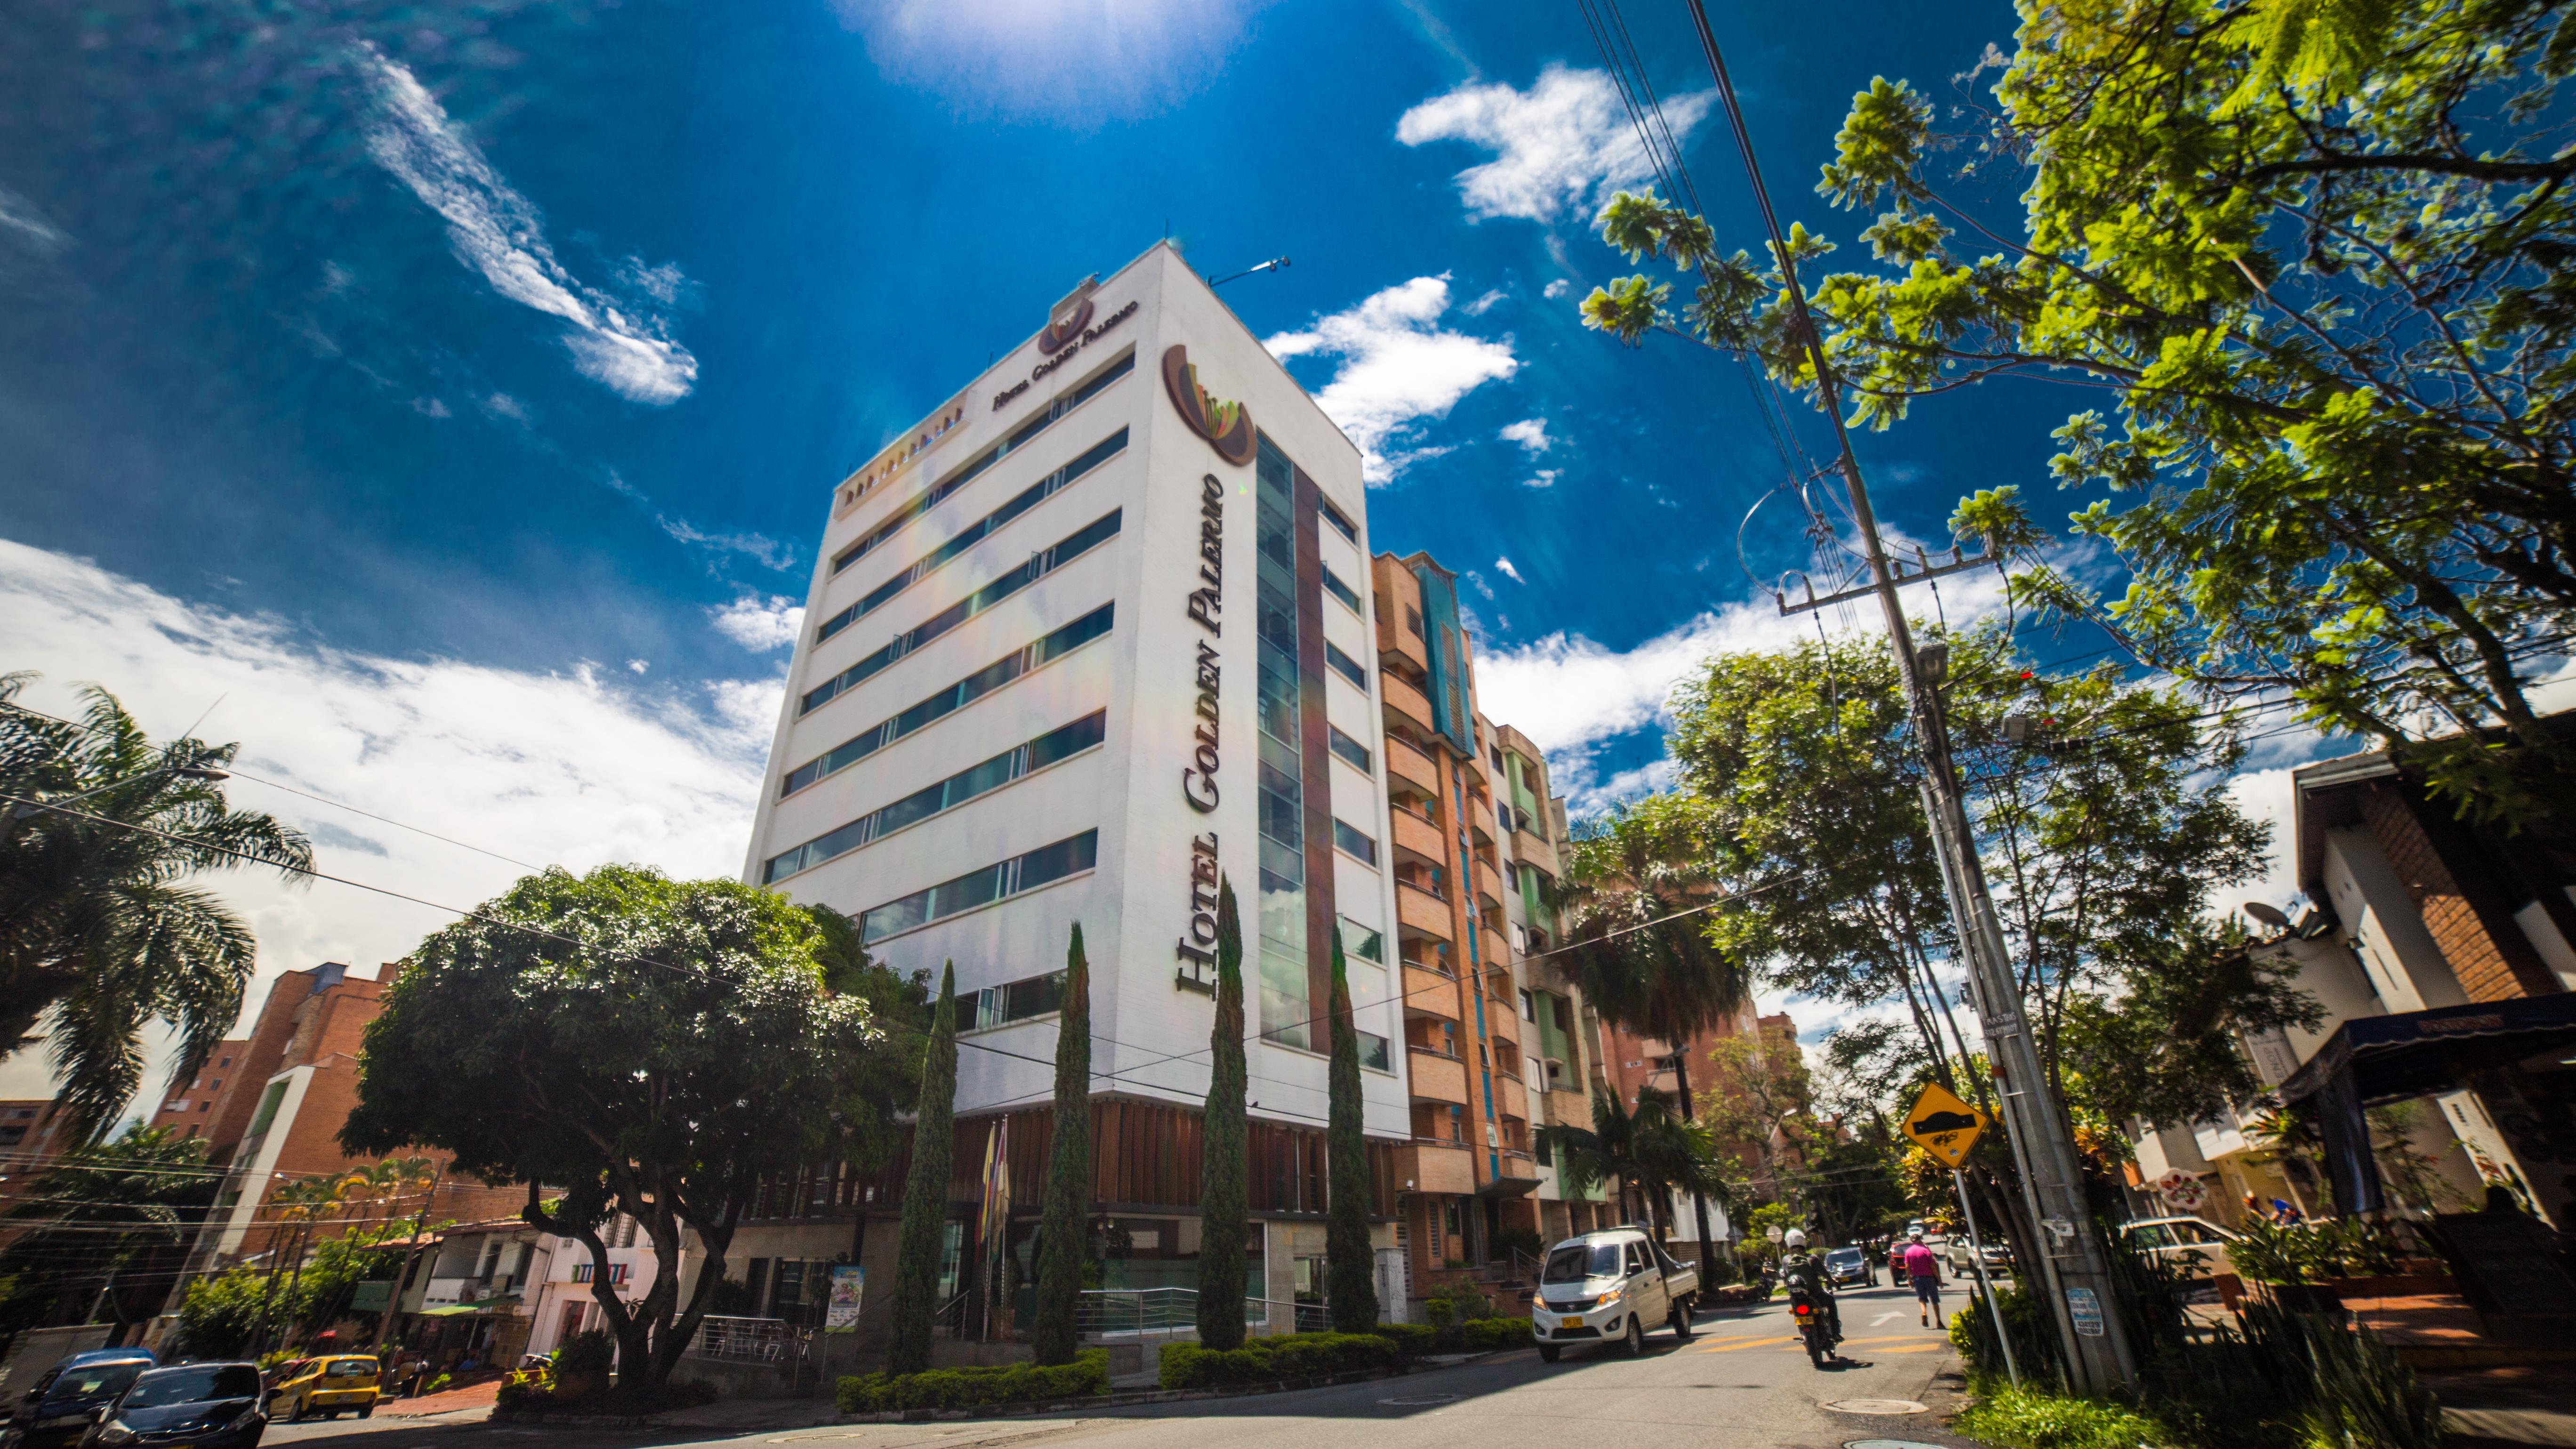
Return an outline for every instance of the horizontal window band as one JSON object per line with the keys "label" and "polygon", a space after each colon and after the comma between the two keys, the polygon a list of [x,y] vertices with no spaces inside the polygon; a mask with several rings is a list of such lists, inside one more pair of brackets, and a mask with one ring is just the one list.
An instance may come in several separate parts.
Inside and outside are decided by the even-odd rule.
{"label": "horizontal window band", "polygon": [[952,809],[1099,744],[1105,739],[1105,709],[1035,738],[767,860],[761,883],[770,884],[858,849],[907,826]]}
{"label": "horizontal window band", "polygon": [[866,594],[861,599],[825,619],[817,629],[816,642],[827,640],[901,593],[911,585],[961,555],[1038,504],[1123,451],[1128,441],[1128,429],[1122,427],[1060,468],[1038,481]]}
{"label": "horizontal window band", "polygon": [[1038,888],[1097,866],[1097,828],[977,870],[863,912],[860,917],[861,944],[875,941]]}
{"label": "horizontal window band", "polygon": [[1115,604],[1105,604],[864,731],[782,776],[780,796],[787,796],[862,759],[1068,653],[1083,644],[1111,632]]}
{"label": "horizontal window band", "polygon": [[1123,510],[1114,510],[1040,552],[912,629],[896,635],[894,639],[801,697],[799,715],[813,711],[924,645],[1011,596],[1056,569],[1116,536],[1120,529]]}
{"label": "horizontal window band", "polygon": [[1046,409],[900,507],[871,532],[832,558],[832,572],[837,575],[1010,453],[1022,447],[1056,421],[1134,369],[1134,357],[1132,349],[1094,377],[1054,400]]}

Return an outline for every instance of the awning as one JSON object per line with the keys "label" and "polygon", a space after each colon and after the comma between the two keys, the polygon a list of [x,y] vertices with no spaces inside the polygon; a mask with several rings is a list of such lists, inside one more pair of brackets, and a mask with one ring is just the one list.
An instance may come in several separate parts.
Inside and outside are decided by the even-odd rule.
{"label": "awning", "polygon": [[518,1304],[522,1301],[522,1295],[514,1292],[472,1302],[465,1302],[422,1310],[418,1316],[440,1317],[469,1315]]}
{"label": "awning", "polygon": [[2385,1205],[2364,1111],[2370,1106],[2456,1088],[2468,1066],[2510,1060],[2576,1041],[2576,993],[2563,993],[2348,1020],[2278,1091],[2285,1103],[2315,1100],[2330,1182],[2339,1208],[2347,1214],[2375,1211]]}

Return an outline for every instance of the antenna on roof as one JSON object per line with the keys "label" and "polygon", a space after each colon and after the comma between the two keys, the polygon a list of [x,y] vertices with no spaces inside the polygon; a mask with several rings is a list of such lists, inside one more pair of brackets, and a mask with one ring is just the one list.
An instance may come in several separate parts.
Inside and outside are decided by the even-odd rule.
{"label": "antenna on roof", "polygon": [[1257,273],[1279,269],[1286,269],[1290,264],[1290,257],[1282,256],[1261,263],[1242,271],[1212,280],[1208,284],[1210,288]]}

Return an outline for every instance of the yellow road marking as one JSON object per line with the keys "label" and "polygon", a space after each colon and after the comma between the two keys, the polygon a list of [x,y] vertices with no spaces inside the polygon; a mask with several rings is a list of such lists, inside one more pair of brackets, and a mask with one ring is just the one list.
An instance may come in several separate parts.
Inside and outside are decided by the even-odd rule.
{"label": "yellow road marking", "polygon": [[1783,1337],[1731,1340],[1711,1344],[1699,1351],[1705,1352],[1722,1352],[1773,1344],[1779,1344],[1797,1341],[1795,1336]]}

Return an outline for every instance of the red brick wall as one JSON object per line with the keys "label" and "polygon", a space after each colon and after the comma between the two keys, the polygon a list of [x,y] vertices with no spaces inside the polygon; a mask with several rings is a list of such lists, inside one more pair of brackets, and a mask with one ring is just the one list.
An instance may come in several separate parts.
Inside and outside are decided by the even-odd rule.
{"label": "red brick wall", "polygon": [[2424,919],[2424,925],[2471,1001],[2502,1001],[2557,992],[2558,980],[2474,862],[2462,856],[2446,820],[2426,818],[2426,807],[2396,786],[2380,784],[2362,794],[2362,817]]}

